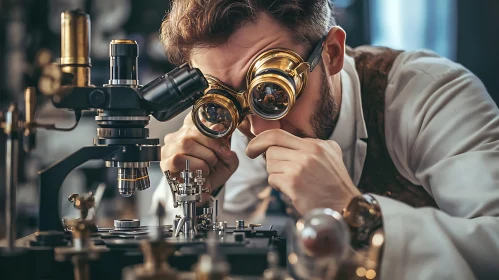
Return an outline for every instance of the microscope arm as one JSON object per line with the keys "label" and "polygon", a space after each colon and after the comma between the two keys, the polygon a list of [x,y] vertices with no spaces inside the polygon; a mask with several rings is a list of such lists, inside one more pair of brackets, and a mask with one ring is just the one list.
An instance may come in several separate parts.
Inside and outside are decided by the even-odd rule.
{"label": "microscope arm", "polygon": [[59,195],[60,189],[67,175],[76,168],[89,160],[102,159],[114,153],[121,151],[124,148],[121,146],[87,146],[89,147],[84,147],[65,158],[53,164],[47,168],[39,172],[40,178],[40,194],[39,217],[39,231],[44,231],[53,230],[62,231],[63,229],[62,222],[59,215]]}

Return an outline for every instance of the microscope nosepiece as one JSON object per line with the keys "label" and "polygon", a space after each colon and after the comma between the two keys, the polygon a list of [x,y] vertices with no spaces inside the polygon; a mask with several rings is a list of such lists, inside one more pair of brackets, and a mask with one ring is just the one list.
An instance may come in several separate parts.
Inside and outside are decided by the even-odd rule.
{"label": "microscope nosepiece", "polygon": [[136,168],[119,168],[118,171],[118,189],[120,194],[124,197],[129,197],[133,195],[135,193],[137,177],[137,173]]}
{"label": "microscope nosepiece", "polygon": [[148,171],[146,167],[142,168],[137,168],[137,174],[136,189],[140,191],[142,191],[150,187],[150,181]]}

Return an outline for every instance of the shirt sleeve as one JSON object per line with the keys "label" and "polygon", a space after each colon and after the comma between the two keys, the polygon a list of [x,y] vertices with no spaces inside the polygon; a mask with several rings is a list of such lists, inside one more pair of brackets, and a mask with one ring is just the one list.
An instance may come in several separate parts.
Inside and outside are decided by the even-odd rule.
{"label": "shirt sleeve", "polygon": [[225,184],[225,191],[223,207],[224,210],[230,212],[241,212],[250,210],[260,202],[258,195],[268,184],[268,175],[265,162],[262,156],[252,159],[246,155],[246,150],[248,142],[245,136],[237,129],[233,134],[231,140],[231,149],[237,154],[239,161],[239,165],[237,169]]}
{"label": "shirt sleeve", "polygon": [[483,85],[475,76],[462,66],[427,51],[403,53],[396,61],[390,74],[385,100],[385,132],[388,151],[399,172],[414,184],[422,186],[435,200],[439,208],[414,208],[392,199],[376,195],[382,211],[386,242],[382,262],[381,275],[384,279],[488,279],[499,272],[499,174],[499,110]]}

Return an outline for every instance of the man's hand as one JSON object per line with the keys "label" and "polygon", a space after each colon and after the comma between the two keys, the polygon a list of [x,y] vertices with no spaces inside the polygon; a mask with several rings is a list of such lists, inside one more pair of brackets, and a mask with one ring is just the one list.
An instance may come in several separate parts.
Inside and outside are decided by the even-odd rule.
{"label": "man's hand", "polygon": [[342,152],[337,142],[297,137],[283,130],[273,129],[264,132],[255,137],[248,145],[246,152],[250,158],[255,158],[262,153],[266,153],[267,169],[269,176],[268,181],[271,186],[287,195],[292,201],[294,206],[302,215],[315,208],[331,208],[340,212],[353,197],[360,194],[359,190],[353,184],[342,160]]}
{"label": "man's hand", "polygon": [[204,186],[212,190],[217,188],[226,182],[230,176],[234,173],[238,166],[239,162],[236,154],[230,150],[230,141],[224,138],[214,139],[207,137],[200,133],[193,123],[191,117],[191,113],[186,116],[182,128],[176,132],[166,135],[164,139],[165,143],[161,150],[161,155],[162,159],[160,165],[163,171],[169,170],[173,177],[179,178],[179,173],[185,169],[186,159],[190,160],[190,170],[196,170],[201,169],[206,180]]}

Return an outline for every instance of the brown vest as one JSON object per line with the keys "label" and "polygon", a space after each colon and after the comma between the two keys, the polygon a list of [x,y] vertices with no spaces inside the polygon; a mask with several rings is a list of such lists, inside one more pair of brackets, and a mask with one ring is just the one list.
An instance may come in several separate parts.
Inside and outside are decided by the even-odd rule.
{"label": "brown vest", "polygon": [[385,106],[385,92],[388,82],[388,75],[393,63],[401,51],[380,47],[363,46],[353,49],[347,48],[346,53],[350,56],[354,58],[357,72],[359,76],[361,92],[363,112],[368,134],[367,145],[367,153],[360,181],[358,186],[361,192],[366,193],[372,193],[387,196],[415,207],[421,207],[428,206],[437,207],[434,199],[426,192],[424,188],[413,184],[402,176],[396,168],[388,152],[386,145],[384,120]]}

